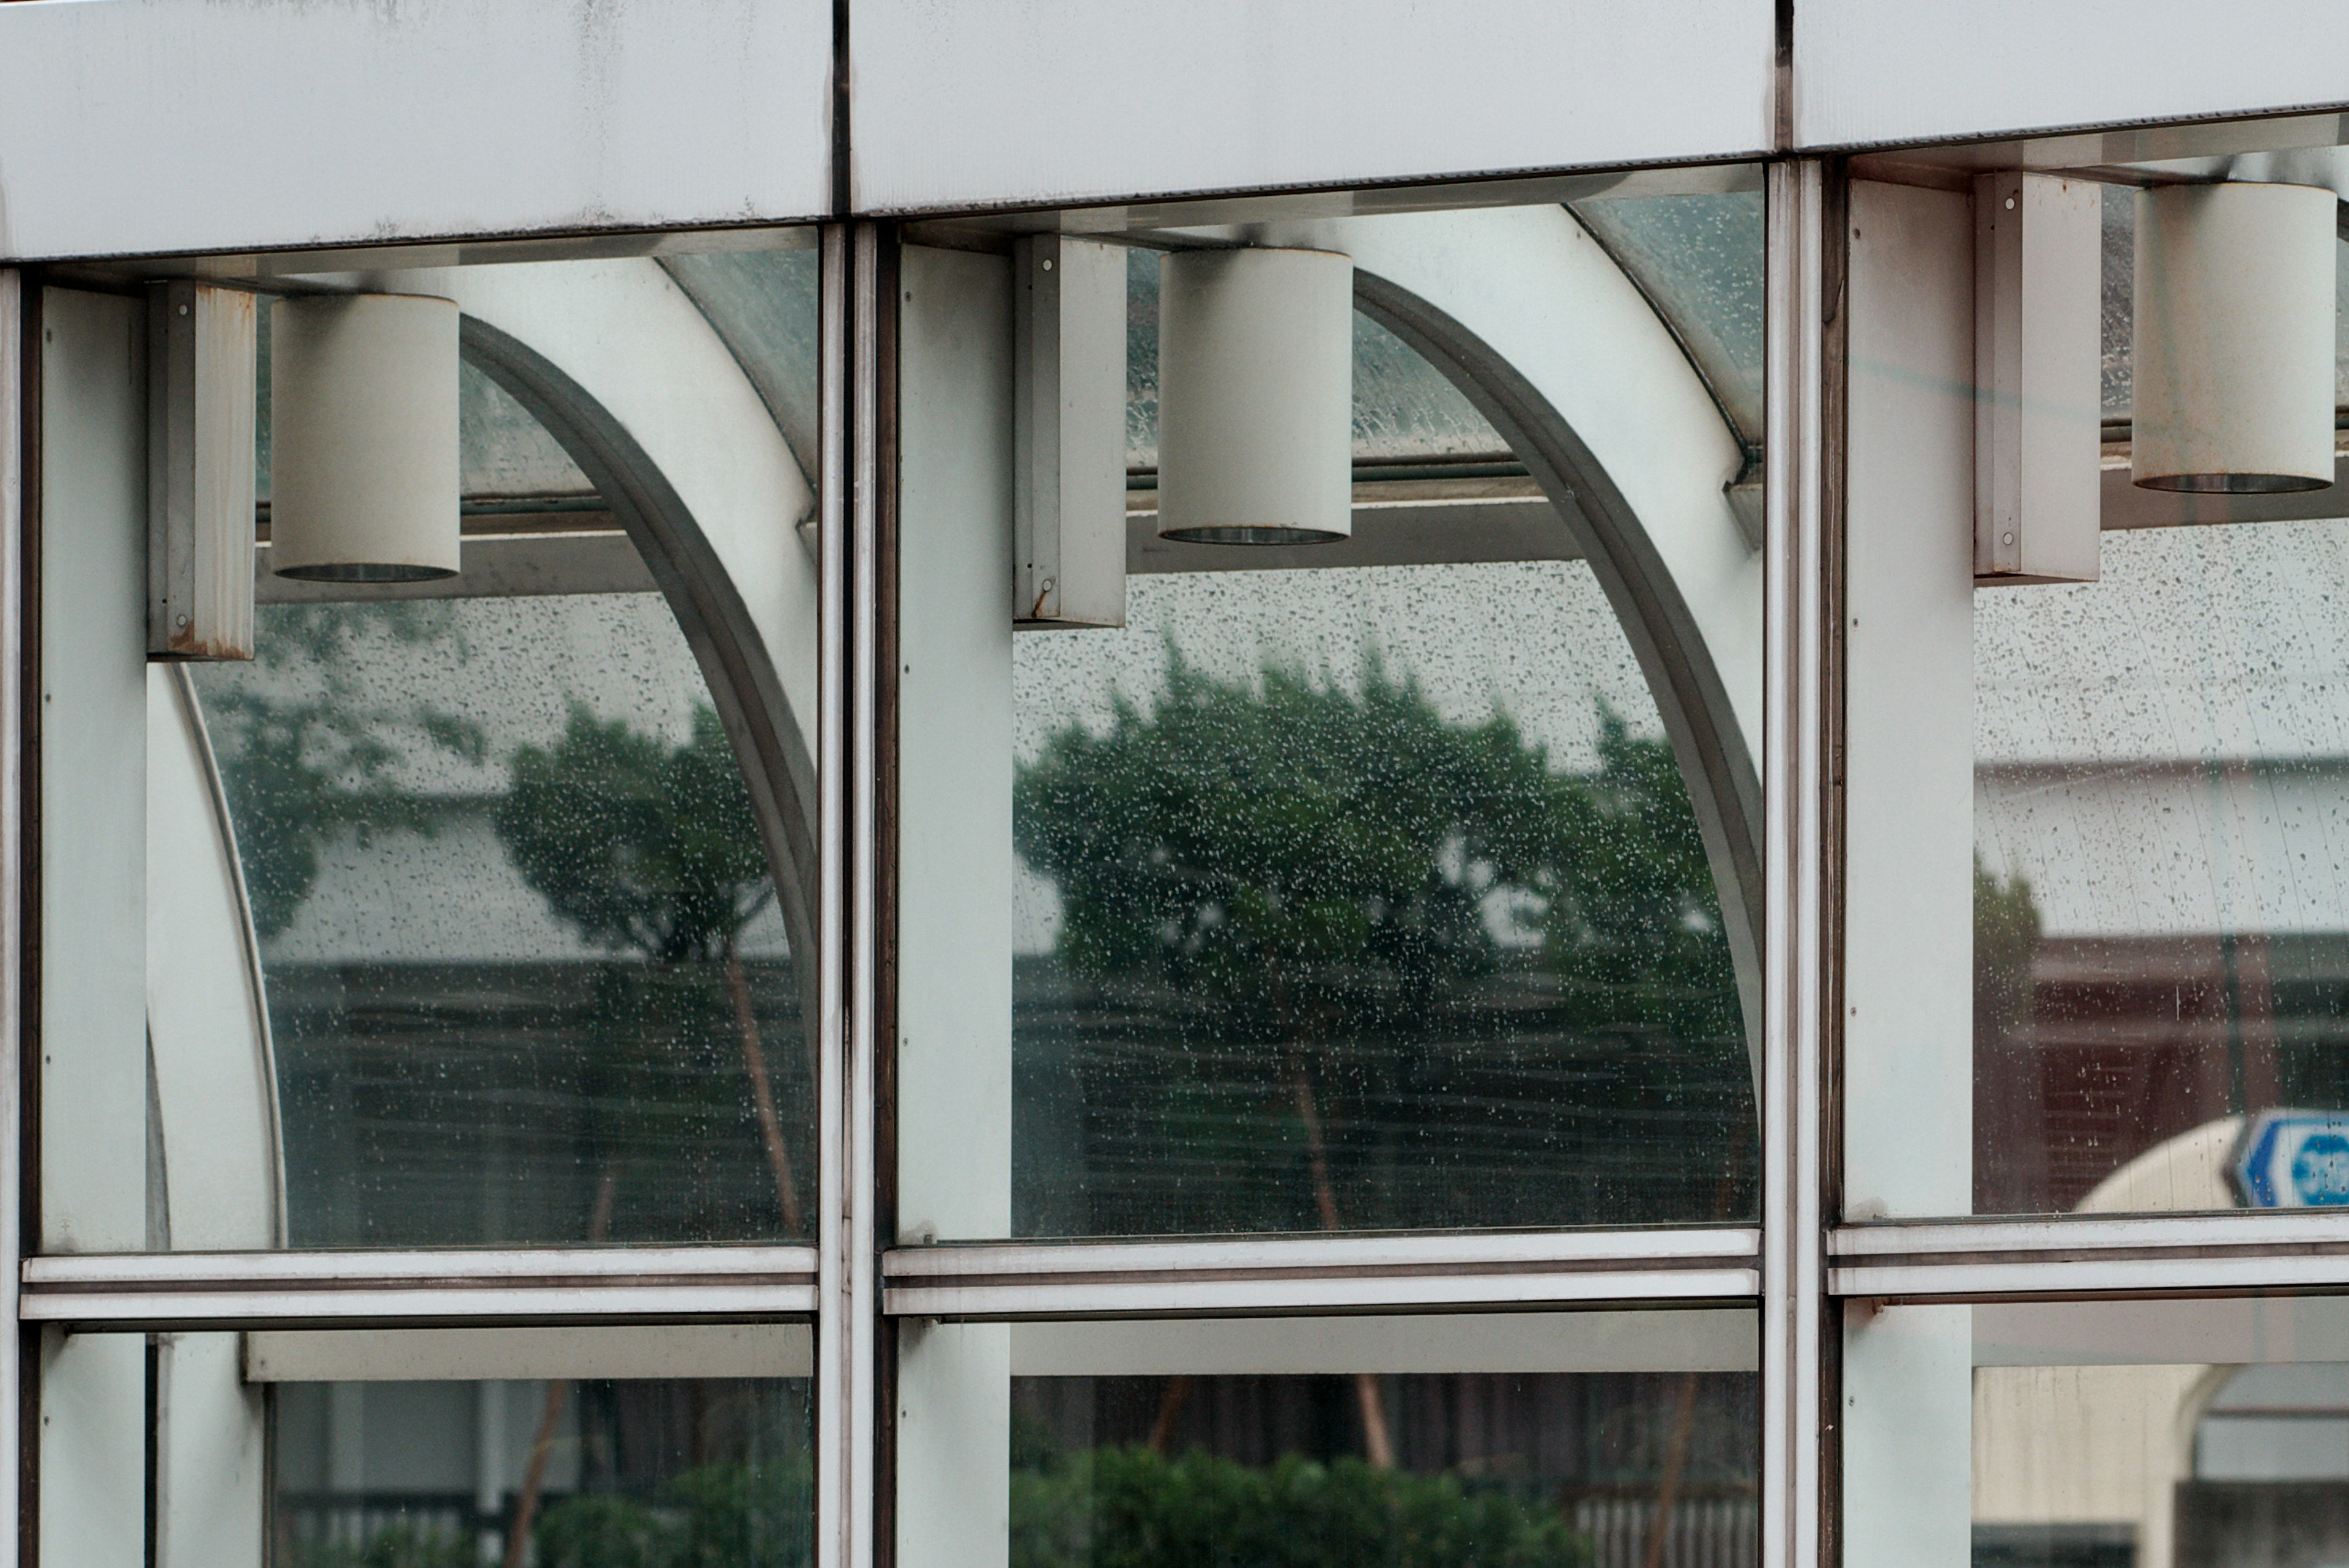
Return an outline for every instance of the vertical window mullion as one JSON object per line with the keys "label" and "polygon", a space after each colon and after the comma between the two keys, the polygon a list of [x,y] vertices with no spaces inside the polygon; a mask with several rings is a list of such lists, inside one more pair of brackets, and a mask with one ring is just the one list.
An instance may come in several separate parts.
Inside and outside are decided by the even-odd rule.
{"label": "vertical window mullion", "polygon": [[1811,1568],[1819,1559],[1820,1335],[1822,1303],[1821,1188],[1822,770],[1824,369],[1826,170],[1816,160],[1774,163],[1768,183],[1766,358],[1764,702],[1765,927],[1763,1116],[1763,1568]]}
{"label": "vertical window mullion", "polygon": [[[24,910],[23,800],[16,787],[0,787],[0,1311],[6,1329],[0,1335],[0,1518],[22,1519],[20,1446],[21,1333],[17,1325],[25,1167],[22,1134]],[[26,658],[24,536],[31,514],[27,479],[35,430],[29,400],[35,353],[26,348],[26,303],[22,272],[0,269],[0,781],[25,780],[22,695]],[[19,1559],[21,1529],[0,1529],[0,1568],[14,1568]]]}
{"label": "vertical window mullion", "polygon": [[858,1358],[861,1313],[854,1261],[855,1170],[856,1083],[849,1025],[852,1000],[848,775],[851,715],[853,496],[866,476],[856,470],[862,449],[853,427],[859,380],[857,325],[868,314],[869,302],[856,298],[855,225],[833,223],[823,230],[820,335],[821,482],[819,485],[820,628],[819,728],[819,1110],[820,1174],[816,1396],[816,1568],[854,1568],[869,1560],[869,1514],[857,1506],[860,1485],[869,1479],[869,1374]]}

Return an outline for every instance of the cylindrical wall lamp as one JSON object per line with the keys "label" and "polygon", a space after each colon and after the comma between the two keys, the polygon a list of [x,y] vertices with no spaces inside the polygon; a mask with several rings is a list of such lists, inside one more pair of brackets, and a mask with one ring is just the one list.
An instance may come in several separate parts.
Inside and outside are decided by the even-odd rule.
{"label": "cylindrical wall lamp", "polygon": [[378,583],[416,581],[453,576],[460,570],[459,309],[450,300],[410,295],[307,296],[280,300],[273,309],[271,559],[276,575],[311,580]]}
{"label": "cylindrical wall lamp", "polygon": [[1169,254],[1161,265],[1158,533],[1163,538],[1193,543],[1258,545],[1322,543],[1350,535],[1352,316],[1352,265],[1347,255],[1305,250],[1238,249]]}
{"label": "cylindrical wall lamp", "polygon": [[2334,435],[2336,196],[2329,190],[2308,186],[2234,182],[2160,187],[2138,192],[2136,211],[2132,477],[2137,485],[2165,491],[2257,494],[2313,489],[2333,483]]}

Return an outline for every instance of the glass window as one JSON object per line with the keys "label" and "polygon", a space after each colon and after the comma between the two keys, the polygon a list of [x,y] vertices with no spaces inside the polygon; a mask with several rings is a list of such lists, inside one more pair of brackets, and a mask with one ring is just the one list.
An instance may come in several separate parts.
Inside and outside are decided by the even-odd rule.
{"label": "glass window", "polygon": [[[2005,202],[1864,182],[1853,193],[1852,459],[1845,1004],[1847,1218],[2221,1210],[2340,1203],[2349,1081],[2341,1075],[2349,885],[2344,882],[2340,599],[2349,525],[2337,469],[2344,399],[2338,201],[2329,188],[2244,168],[2128,165],[2106,182],[2036,176]],[[1994,261],[1998,223],[2022,230],[2020,261]],[[2016,538],[2050,553],[2001,566]]]}
{"label": "glass window", "polygon": [[1846,1457],[1847,1562],[1864,1563],[1942,1560],[2051,1568],[2202,1568],[2220,1563],[2281,1564],[2326,1563],[2349,1545],[2349,1320],[2337,1299],[2269,1297],[2199,1300],[1850,1308],[1844,1331],[1848,1414]]}
{"label": "glass window", "polygon": [[289,1245],[343,1246],[755,1239],[806,1235],[813,1138],[808,1034],[769,865],[731,746],[684,639],[657,593],[639,591],[402,602],[265,604],[254,663],[205,666],[197,679],[259,937],[282,1117]]}
{"label": "glass window", "polygon": [[[1590,1565],[1749,1563],[1757,1560],[1754,1317],[1747,1311],[1538,1316],[1037,1324],[932,1331],[909,1342],[899,1480],[898,1548],[907,1561],[942,1561],[943,1535],[971,1521],[936,1511],[999,1451],[1011,1567],[1280,1561],[1317,1563]],[[960,1472],[949,1477],[935,1429],[951,1422]],[[982,1401],[992,1402],[999,1438],[971,1426]]]}
{"label": "glass window", "polygon": [[[816,1199],[811,940],[817,587],[813,548],[815,253],[802,243],[782,260],[751,252],[243,280],[210,320],[250,322],[256,541],[202,545],[229,600],[249,568],[256,603],[234,658],[149,663],[148,587],[195,545],[150,533],[144,462],[149,393],[172,371],[148,359],[147,299],[53,288],[43,524],[44,857],[54,981],[44,990],[43,1249],[67,1251],[792,1241],[812,1237]],[[454,427],[336,417],[347,390],[309,345],[397,309],[409,325],[347,352]]]}
{"label": "glass window", "polygon": [[147,1560],[306,1568],[437,1568],[501,1563],[559,1568],[680,1563],[785,1568],[812,1562],[813,1499],[809,1332],[803,1325],[753,1327],[317,1331],[54,1336],[47,1344],[41,1440],[44,1554],[69,1562],[135,1561]]}
{"label": "glass window", "polygon": [[[908,247],[903,264],[905,471],[900,532],[900,1217],[905,1239],[1723,1222],[1754,1213],[1757,872],[1753,859],[1761,569],[1732,492],[1747,464],[1742,438],[1671,329],[1571,213],[1550,206],[1349,220],[1299,244],[1352,265],[1344,357],[1350,493],[1325,544],[1195,543],[1185,535],[1166,402],[1189,341],[1166,280],[1226,233],[1123,231],[1126,480],[1113,624],[1012,626],[998,593],[1026,484],[983,445],[1027,430],[1005,405],[1037,327],[1009,306],[1018,258]],[[1725,298],[1759,285],[1760,227],[1724,220],[1698,246]],[[1537,394],[1505,410],[1497,369],[1435,341],[1447,319],[1535,379]],[[1087,527],[1115,534],[1114,500],[1088,499]]]}

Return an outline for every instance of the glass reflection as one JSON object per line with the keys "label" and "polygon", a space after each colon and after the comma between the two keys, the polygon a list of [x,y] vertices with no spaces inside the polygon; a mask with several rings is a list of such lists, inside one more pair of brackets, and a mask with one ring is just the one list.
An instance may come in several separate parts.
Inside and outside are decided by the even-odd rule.
{"label": "glass reflection", "polygon": [[1197,1563],[1288,1563],[1299,1568],[1728,1568],[1756,1559],[1754,1380],[1749,1374],[1682,1373],[1020,1377],[1011,1384],[1010,1568],[1191,1568]]}
{"label": "glass reflection", "polygon": [[1015,640],[1015,838],[1024,866],[1015,911],[1013,1229],[1023,1235],[1716,1220],[1753,1212],[1752,1082],[1730,954],[1693,813],[1636,663],[1587,568],[1577,561],[1136,576],[1125,630]]}
{"label": "glass reflection", "polygon": [[285,1568],[472,1568],[479,1563],[542,1568],[794,1568],[813,1557],[810,1389],[805,1381],[698,1379],[302,1384],[279,1386],[274,1397],[274,1562]]}
{"label": "glass reflection", "polygon": [[2271,1297],[2223,1300],[1889,1307],[1847,1317],[1845,1374],[1852,1421],[1846,1442],[1845,1560],[1857,1565],[1970,1559],[1983,1568],[2313,1568],[2349,1552],[2349,1321],[2337,1300]]}
{"label": "glass reflection", "polygon": [[[2349,726],[2338,683],[2349,649],[2334,605],[2349,593],[2349,523],[2302,521],[2107,532],[2100,583],[1982,592],[1976,595],[1976,1207],[1979,1212],[2197,1210],[2344,1201],[2349,1187],[2326,1176],[2327,1116],[2349,1106],[2349,799],[2340,788]],[[2266,1180],[2255,1145],[2278,1120],[2282,1183]]]}
{"label": "glass reflection", "polygon": [[255,663],[203,667],[197,675],[261,947],[275,1058],[291,1245],[306,1246],[748,1240],[803,1235],[812,1132],[807,1049],[787,945],[749,797],[689,649],[657,594],[630,593],[384,603],[264,605]]}

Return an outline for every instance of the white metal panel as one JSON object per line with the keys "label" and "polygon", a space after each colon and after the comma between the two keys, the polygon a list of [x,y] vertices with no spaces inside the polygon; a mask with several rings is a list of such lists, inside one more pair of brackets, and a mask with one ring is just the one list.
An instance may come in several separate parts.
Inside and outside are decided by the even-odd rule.
{"label": "white metal panel", "polygon": [[145,1342],[139,1334],[73,1334],[48,1328],[40,1335],[37,1520],[37,1561],[85,1568],[144,1568]]}
{"label": "white metal panel", "polygon": [[1099,200],[1112,197],[1740,155],[1767,148],[1773,130],[1774,5],[1767,0],[1663,0],[1635,7],[1606,0],[1485,0],[1472,8],[1418,0],[1201,0],[1174,7],[1148,0],[858,0],[852,12],[854,200],[860,211]]}
{"label": "white metal panel", "polygon": [[1128,250],[1120,245],[1050,234],[1025,237],[1015,246],[1015,576],[1010,613],[1015,622],[1041,626],[1123,626],[1125,618]]}
{"label": "white metal panel", "polygon": [[916,1320],[903,1324],[899,1337],[898,1404],[895,1430],[898,1492],[916,1504],[896,1510],[895,1561],[908,1568],[1004,1568],[1009,1553],[1011,1326],[999,1324],[950,1324]]}
{"label": "white metal panel", "polygon": [[212,1565],[266,1562],[265,1422],[262,1391],[240,1378],[238,1334],[224,1332],[161,1335],[157,1347],[153,1568],[208,1568]]}
{"label": "white metal panel", "polygon": [[1006,258],[909,246],[902,272],[898,851],[904,869],[899,901],[898,1203],[900,1241],[1003,1237],[1010,1229],[1012,893],[1012,632],[1004,600],[1012,573],[1012,272]]}
{"label": "white metal panel", "polygon": [[217,5],[206,0],[116,0],[109,4],[6,5],[0,16],[0,256],[32,257],[271,246],[541,230],[719,223],[819,214],[829,202],[832,40],[830,0],[425,0],[419,4]]}
{"label": "white metal panel", "polygon": [[1758,1363],[1758,1320],[1751,1307],[1535,1314],[1483,1314],[1102,1321],[1018,1324],[1012,1326],[1010,1372],[1013,1376],[1257,1376],[1380,1374],[1509,1374],[1683,1371],[1752,1372]]}
{"label": "white metal panel", "polygon": [[1802,0],[1795,34],[1795,128],[1804,147],[1847,146],[2334,105],[2349,100],[2349,41],[2336,0],[2231,0],[2226,6],[2180,0]]}
{"label": "white metal panel", "polygon": [[1842,1562],[1849,1568],[1964,1568],[1971,1559],[1972,1423],[1971,1309],[1965,1304],[1873,1312],[1863,1303],[1845,1305]]}
{"label": "white metal panel", "polygon": [[255,1331],[245,1334],[243,1375],[249,1382],[457,1381],[553,1379],[806,1378],[812,1369],[812,1333],[806,1324],[677,1324],[578,1327],[306,1330]]}
{"label": "white metal panel", "polygon": [[[1006,258],[909,246],[902,255],[899,677],[899,813],[898,1203],[901,1236],[968,1238],[1006,1235],[1011,1223],[1012,634],[1004,597],[1013,572],[1013,270]],[[913,1323],[901,1330],[896,1415],[897,1490],[921,1506],[898,1511],[895,1561],[910,1568],[1001,1568],[1007,1551],[1009,1428],[1009,1328]]]}
{"label": "white metal panel", "polygon": [[1847,1216],[1961,1214],[1971,1211],[1972,607],[1974,443],[1973,226],[1966,194],[1858,182],[1852,186],[1847,493],[1845,1121]]}
{"label": "white metal panel", "polygon": [[[1975,570],[1979,577],[2021,583],[2095,580],[2099,565],[2101,188],[2086,181],[2002,171],[1977,178],[1973,193],[1976,380]],[[2329,462],[2330,401],[2327,391],[2323,453]]]}
{"label": "white metal panel", "polygon": [[281,1243],[275,1096],[255,960],[238,871],[194,702],[171,666],[149,665],[147,821],[149,899],[146,940],[149,1029],[163,1138],[171,1246],[191,1250],[265,1249]]}
{"label": "white metal panel", "polygon": [[40,722],[42,901],[40,1064],[41,1250],[57,1251],[135,1251],[146,1242],[145,839],[147,427],[144,301],[51,289],[43,294]]}

